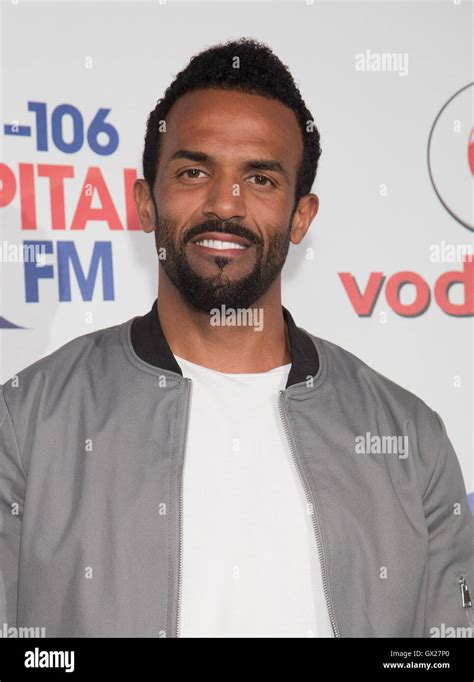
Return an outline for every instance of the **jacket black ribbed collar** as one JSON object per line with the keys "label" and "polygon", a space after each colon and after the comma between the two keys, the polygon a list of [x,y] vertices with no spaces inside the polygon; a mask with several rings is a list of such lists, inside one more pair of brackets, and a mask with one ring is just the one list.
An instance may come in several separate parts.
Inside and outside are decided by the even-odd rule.
{"label": "jacket black ribbed collar", "polygon": [[[157,307],[157,299],[155,299],[151,309],[147,314],[134,318],[131,330],[131,341],[136,354],[144,361],[154,366],[182,375],[182,371],[173,354],[164,335],[159,319]],[[292,363],[287,382],[286,389],[290,386],[307,380],[308,376],[316,376],[319,366],[319,358],[314,344],[310,337],[301,328],[297,327],[289,311],[282,305],[283,314],[287,325],[291,349]]]}

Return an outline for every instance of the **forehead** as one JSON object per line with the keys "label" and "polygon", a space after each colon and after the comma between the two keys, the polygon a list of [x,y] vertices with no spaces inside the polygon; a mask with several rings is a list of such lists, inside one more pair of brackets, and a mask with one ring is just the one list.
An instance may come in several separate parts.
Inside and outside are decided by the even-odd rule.
{"label": "forehead", "polygon": [[286,165],[290,172],[295,171],[302,157],[303,149],[302,136],[294,111],[280,102],[257,95],[217,89],[204,89],[186,93],[175,102],[166,119],[166,133],[162,138],[160,155],[164,160],[177,149],[184,148],[207,153],[229,159],[259,155],[278,160]]}

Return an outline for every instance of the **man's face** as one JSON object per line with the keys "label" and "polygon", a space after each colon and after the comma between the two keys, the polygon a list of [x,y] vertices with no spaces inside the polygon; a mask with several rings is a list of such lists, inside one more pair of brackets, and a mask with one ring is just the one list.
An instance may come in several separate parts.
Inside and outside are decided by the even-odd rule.
{"label": "man's face", "polygon": [[280,273],[287,256],[290,241],[298,164],[302,160],[303,144],[300,130],[294,112],[277,101],[238,92],[208,89],[188,93],[179,99],[171,109],[167,118],[166,133],[162,135],[154,196],[156,245],[167,255],[160,261],[165,272],[184,298],[195,308],[207,312],[216,307],[248,308],[263,296]]}

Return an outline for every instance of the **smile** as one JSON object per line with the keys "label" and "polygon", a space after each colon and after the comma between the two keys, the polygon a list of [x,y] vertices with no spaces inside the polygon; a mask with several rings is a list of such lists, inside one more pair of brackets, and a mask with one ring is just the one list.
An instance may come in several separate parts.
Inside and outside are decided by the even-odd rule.
{"label": "smile", "polygon": [[207,254],[209,256],[215,255],[219,253],[224,256],[234,257],[241,256],[252,251],[253,243],[247,239],[230,233],[208,232],[200,235],[191,241],[191,244],[199,250],[203,255]]}
{"label": "smile", "polygon": [[217,250],[239,249],[241,250],[249,247],[234,242],[217,240],[213,239],[205,239],[194,242],[196,245],[214,249]]}

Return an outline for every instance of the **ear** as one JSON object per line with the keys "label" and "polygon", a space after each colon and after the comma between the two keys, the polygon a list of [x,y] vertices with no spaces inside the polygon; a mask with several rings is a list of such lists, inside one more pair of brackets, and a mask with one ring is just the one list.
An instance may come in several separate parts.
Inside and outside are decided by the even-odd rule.
{"label": "ear", "polygon": [[134,181],[133,190],[133,197],[140,223],[144,232],[153,232],[155,224],[155,213],[152,198],[148,184],[144,179],[138,179]]}
{"label": "ear", "polygon": [[299,244],[303,239],[319,209],[319,197],[314,194],[307,194],[300,199],[292,220],[291,234],[290,239],[293,244]]}

